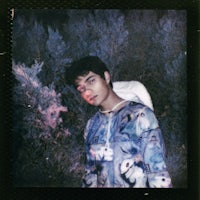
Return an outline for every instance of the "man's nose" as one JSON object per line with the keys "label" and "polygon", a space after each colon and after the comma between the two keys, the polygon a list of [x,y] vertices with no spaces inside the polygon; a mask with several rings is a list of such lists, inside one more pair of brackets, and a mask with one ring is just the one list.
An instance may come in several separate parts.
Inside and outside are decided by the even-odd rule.
{"label": "man's nose", "polygon": [[86,88],[85,90],[85,94],[86,96],[90,96],[92,92],[93,91],[89,88]]}

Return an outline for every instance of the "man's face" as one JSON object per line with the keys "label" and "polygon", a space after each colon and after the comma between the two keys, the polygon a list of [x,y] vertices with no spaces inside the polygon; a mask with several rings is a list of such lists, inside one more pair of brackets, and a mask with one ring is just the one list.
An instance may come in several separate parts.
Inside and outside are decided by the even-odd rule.
{"label": "man's face", "polygon": [[[79,76],[75,81],[77,87],[76,88],[79,92],[80,93],[82,98],[88,103],[95,106],[99,106],[103,104],[103,103],[107,98],[109,94],[110,89],[108,80],[104,80],[101,76],[92,72],[89,72],[87,75],[83,76]],[[106,71],[107,75],[108,77],[108,73]]]}

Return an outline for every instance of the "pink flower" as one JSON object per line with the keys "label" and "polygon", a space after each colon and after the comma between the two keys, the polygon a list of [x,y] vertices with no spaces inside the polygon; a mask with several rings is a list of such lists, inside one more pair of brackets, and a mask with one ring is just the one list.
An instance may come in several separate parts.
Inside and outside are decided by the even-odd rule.
{"label": "pink flower", "polygon": [[63,120],[59,117],[61,110],[62,112],[66,112],[68,111],[66,107],[55,104],[54,104],[50,106],[45,110],[42,110],[40,105],[38,108],[39,112],[44,115],[45,119],[45,124],[46,126],[50,126],[51,128],[55,129],[57,125],[59,125],[62,121]]}

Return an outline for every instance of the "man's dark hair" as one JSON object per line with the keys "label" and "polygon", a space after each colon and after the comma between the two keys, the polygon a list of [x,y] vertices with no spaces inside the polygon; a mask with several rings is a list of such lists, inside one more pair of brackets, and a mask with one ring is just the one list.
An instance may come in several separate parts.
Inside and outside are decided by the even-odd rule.
{"label": "man's dark hair", "polygon": [[[106,71],[110,72],[109,71],[105,63],[100,60],[97,56],[86,56],[88,57],[84,57],[78,60],[73,62],[69,68],[70,69],[66,70],[66,81],[71,85],[75,85],[75,80],[76,80],[78,76],[83,76],[87,75],[90,71],[95,73],[101,76],[101,78],[105,79],[104,74],[105,70]],[[111,85],[112,87],[112,84]]]}

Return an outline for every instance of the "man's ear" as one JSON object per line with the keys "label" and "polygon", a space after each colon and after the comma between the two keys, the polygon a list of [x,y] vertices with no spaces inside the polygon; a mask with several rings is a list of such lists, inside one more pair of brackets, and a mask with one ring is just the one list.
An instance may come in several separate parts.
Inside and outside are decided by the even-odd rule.
{"label": "man's ear", "polygon": [[107,84],[111,84],[110,83],[111,78],[109,73],[110,72],[106,71],[104,73],[105,80]]}

